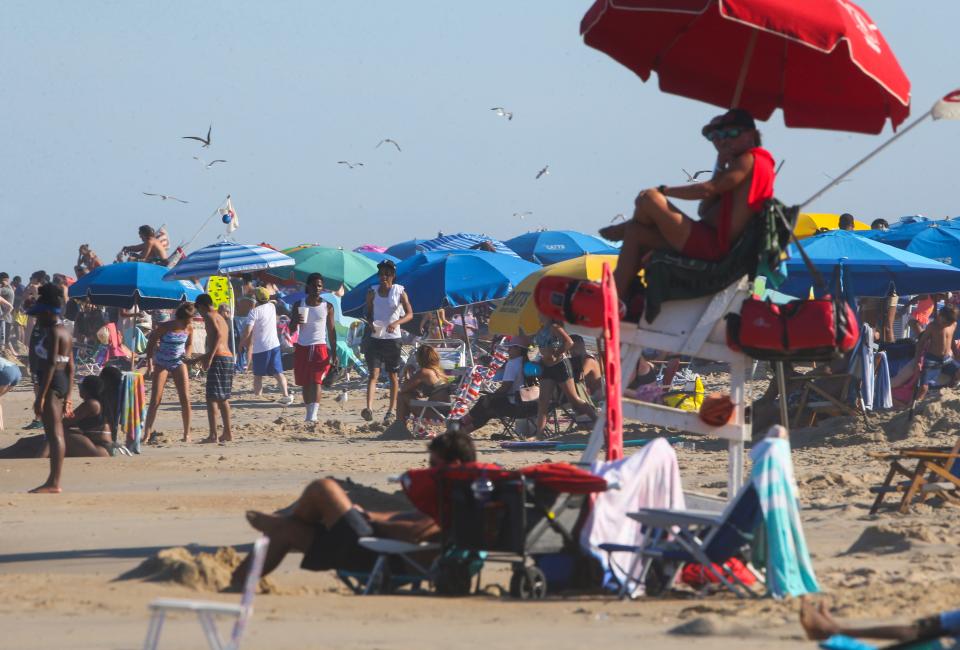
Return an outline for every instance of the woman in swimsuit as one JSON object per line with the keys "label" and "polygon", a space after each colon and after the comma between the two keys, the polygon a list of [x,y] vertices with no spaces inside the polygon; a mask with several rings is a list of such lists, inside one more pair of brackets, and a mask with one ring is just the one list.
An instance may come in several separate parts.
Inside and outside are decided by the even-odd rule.
{"label": "woman in swimsuit", "polygon": [[556,390],[560,389],[561,399],[565,399],[576,411],[593,419],[597,416],[596,409],[578,395],[573,377],[573,373],[568,354],[575,344],[560,322],[548,321],[543,326],[534,339],[541,353],[541,364],[540,392],[538,403],[536,438],[542,440],[550,405],[554,402]]}
{"label": "woman in swimsuit", "polygon": [[[79,390],[82,402],[71,415],[62,419],[65,450],[65,457],[108,457],[112,441],[106,425],[105,410],[100,400],[103,392],[104,382],[98,376],[88,376],[80,383]],[[51,454],[51,446],[45,434],[21,438],[13,445],[0,451],[0,459],[18,458],[48,458]]]}
{"label": "woman in swimsuit", "polygon": [[416,352],[416,358],[419,369],[401,385],[398,396],[397,413],[397,420],[405,424],[410,414],[410,400],[415,399],[428,399],[442,401],[449,399],[449,382],[441,366],[439,357],[435,349],[429,345],[420,345]]}
{"label": "woman in swimsuit", "polygon": [[193,331],[191,322],[196,313],[195,306],[191,303],[185,303],[176,310],[175,319],[158,324],[149,337],[146,354],[148,361],[148,372],[152,378],[152,393],[144,430],[150,432],[148,440],[155,438],[154,425],[168,376],[172,375],[178,394],[183,425],[183,441],[189,441],[191,414],[191,407],[189,399],[189,378],[188,369],[184,362],[185,353],[191,349]]}
{"label": "woman in swimsuit", "polygon": [[63,305],[62,290],[55,285],[48,283],[39,288],[37,300],[29,313],[36,317],[36,326],[40,331],[29,351],[29,365],[38,380],[39,389],[34,403],[34,413],[42,421],[47,442],[49,446],[50,472],[45,483],[30,492],[35,493],[61,493],[60,480],[65,450],[63,423],[64,410],[70,411],[70,394],[73,381],[74,368],[71,336],[63,326],[60,317]]}

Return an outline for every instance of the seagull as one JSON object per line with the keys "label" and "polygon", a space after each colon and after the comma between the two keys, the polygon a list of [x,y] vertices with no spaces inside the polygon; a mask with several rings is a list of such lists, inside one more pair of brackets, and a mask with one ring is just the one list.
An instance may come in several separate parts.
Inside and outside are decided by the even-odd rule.
{"label": "seagull", "polygon": [[201,137],[195,136],[184,136],[180,139],[190,139],[199,141],[203,143],[202,148],[207,148],[211,145],[211,141],[212,123],[208,129],[207,135],[205,139]]}
{"label": "seagull", "polygon": [[399,144],[395,140],[388,138],[381,140],[375,148],[379,148],[382,144],[387,143],[394,145],[400,153],[402,150]]}
{"label": "seagull", "polygon": [[349,396],[348,392],[345,388],[335,397],[335,401],[340,404],[342,410],[344,409],[347,402],[348,402]]}
{"label": "seagull", "polygon": [[522,220],[527,216],[531,215],[534,213],[531,211],[525,211],[523,212],[517,212],[513,213],[513,217]]}
{"label": "seagull", "polygon": [[505,117],[510,121],[512,120],[513,114],[512,112],[506,110],[502,107],[494,107],[489,110],[495,111],[498,116]]}
{"label": "seagull", "polygon": [[222,159],[217,159],[212,161],[208,163],[204,160],[196,156],[193,156],[193,160],[194,159],[200,162],[204,165],[206,169],[210,169],[214,164],[219,163],[226,163],[229,161]]}
{"label": "seagull", "polygon": [[711,170],[702,170],[694,172],[692,175],[688,172],[685,169],[681,168],[686,177],[688,182],[692,182],[696,181],[698,177],[702,174],[707,174],[711,173]]}
{"label": "seagull", "polygon": [[848,182],[854,180],[853,178],[844,178],[838,179],[824,172],[821,172],[824,176],[833,182],[833,185],[838,185],[844,182]]}
{"label": "seagull", "polygon": [[549,175],[549,165],[545,165],[541,170],[539,170],[535,177],[535,179],[539,179],[543,176],[545,175]]}
{"label": "seagull", "polygon": [[337,164],[347,165],[349,169],[353,169],[356,165],[361,167],[365,164],[361,162],[357,162],[351,163],[347,161],[343,160],[338,162]]}
{"label": "seagull", "polygon": [[189,202],[170,195],[143,192],[144,195],[149,196],[160,197],[163,201],[170,200],[178,201],[185,204]]}
{"label": "seagull", "polygon": [[619,220],[625,220],[625,215],[622,213],[618,213],[611,219],[611,223],[615,223]]}

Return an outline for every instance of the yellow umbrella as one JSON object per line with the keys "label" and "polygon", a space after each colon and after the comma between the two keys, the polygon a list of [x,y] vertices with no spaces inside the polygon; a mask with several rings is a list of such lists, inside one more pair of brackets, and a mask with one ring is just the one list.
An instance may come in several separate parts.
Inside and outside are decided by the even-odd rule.
{"label": "yellow umbrella", "polygon": [[489,327],[491,332],[497,334],[518,335],[522,334],[531,335],[537,332],[541,326],[538,309],[535,304],[533,294],[540,279],[547,276],[563,276],[582,280],[599,281],[602,276],[602,267],[605,262],[610,264],[612,270],[616,267],[617,255],[585,255],[580,257],[571,259],[544,267],[528,276],[507,295],[491,316]]}
{"label": "yellow umbrella", "polygon": [[[802,239],[814,235],[822,228],[830,230],[836,230],[839,226],[839,215],[828,213],[801,213],[795,226],[794,233],[798,239]],[[871,228],[866,224],[854,219],[854,230],[868,230]]]}

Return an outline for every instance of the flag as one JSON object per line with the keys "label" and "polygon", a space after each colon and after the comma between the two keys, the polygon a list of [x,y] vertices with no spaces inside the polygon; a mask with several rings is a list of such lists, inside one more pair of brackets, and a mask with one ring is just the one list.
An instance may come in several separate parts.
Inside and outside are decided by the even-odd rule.
{"label": "flag", "polygon": [[932,110],[932,115],[935,120],[941,119],[956,120],[960,120],[960,90],[954,90],[943,97],[935,104]]}
{"label": "flag", "polygon": [[232,204],[232,199],[228,196],[224,207],[220,209],[221,217],[222,222],[226,225],[226,231],[228,235],[232,233],[239,228],[239,222],[238,217]]}

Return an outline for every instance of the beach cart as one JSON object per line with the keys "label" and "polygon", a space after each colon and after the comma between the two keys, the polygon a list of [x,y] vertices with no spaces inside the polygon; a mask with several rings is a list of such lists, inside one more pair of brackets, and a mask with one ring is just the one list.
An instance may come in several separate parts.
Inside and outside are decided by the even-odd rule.
{"label": "beach cart", "polygon": [[470,562],[505,562],[513,565],[509,591],[511,596],[522,599],[542,599],[550,592],[569,586],[582,555],[577,531],[590,502],[590,495],[608,489],[605,480],[589,472],[565,463],[548,463],[515,470],[507,470],[495,465],[472,463],[448,468],[408,471],[401,480],[404,490],[413,503],[440,523],[442,555],[434,568],[433,582],[438,591],[453,595],[464,595],[470,592],[473,573]]}

